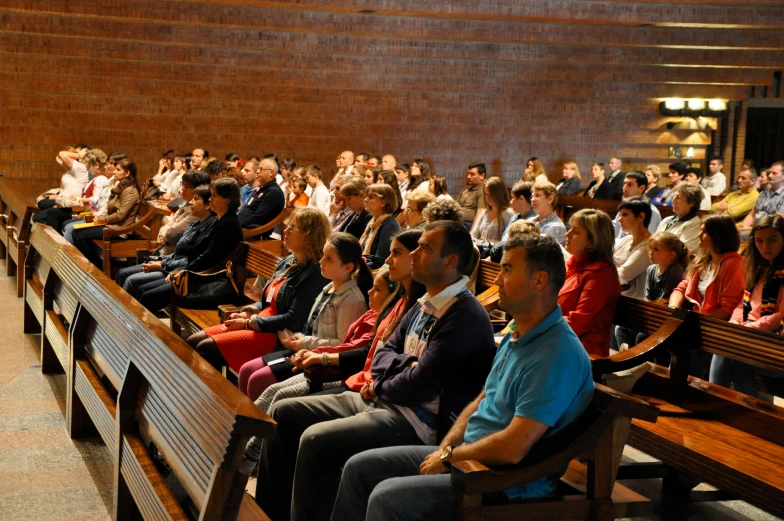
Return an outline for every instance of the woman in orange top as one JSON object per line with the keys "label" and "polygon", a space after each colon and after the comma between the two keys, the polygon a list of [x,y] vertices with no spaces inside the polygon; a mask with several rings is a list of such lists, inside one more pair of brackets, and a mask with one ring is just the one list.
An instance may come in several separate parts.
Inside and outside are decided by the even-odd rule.
{"label": "woman in orange top", "polygon": [[613,260],[613,228],[611,219],[605,212],[594,209],[583,209],[574,214],[570,220],[571,229],[566,233],[566,249],[572,256],[566,263],[566,280],[559,294],[558,301],[563,315],[589,354],[605,357],[609,355],[610,333],[616,306],[621,291],[619,279]]}

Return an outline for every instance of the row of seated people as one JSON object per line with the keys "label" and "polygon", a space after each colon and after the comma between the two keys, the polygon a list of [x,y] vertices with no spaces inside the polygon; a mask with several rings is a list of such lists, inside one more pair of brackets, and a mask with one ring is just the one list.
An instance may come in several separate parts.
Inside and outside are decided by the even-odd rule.
{"label": "row of seated people", "polygon": [[[362,422],[366,402],[378,397],[376,383],[384,374],[406,385],[403,402],[394,402],[400,389],[390,385],[388,400],[402,416],[396,418],[406,429],[413,428],[414,442],[430,443],[438,433],[440,404],[430,424],[420,422],[433,395],[432,382],[427,384],[411,376],[420,361],[437,365],[419,377],[468,386],[476,367],[450,351],[451,360],[439,359],[439,345],[455,345],[458,338],[468,346],[484,345],[473,336],[481,328],[475,317],[460,326],[450,323],[458,337],[447,336],[442,344],[436,343],[441,307],[430,299],[458,283],[431,285],[427,274],[416,275],[420,257],[435,249],[419,230],[404,231],[393,239],[387,270],[380,271],[367,294],[369,278],[358,241],[347,234],[334,234],[323,213],[310,209],[297,210],[287,223],[283,238],[293,255],[282,261],[275,276],[265,289],[263,301],[230,317],[226,323],[193,336],[188,341],[215,366],[227,364],[240,370],[240,388],[267,408],[280,425],[280,438],[264,449],[262,470],[269,478],[260,492],[276,499],[265,507],[287,518],[289,486],[294,486],[292,508],[302,510],[301,518],[313,517],[303,497],[322,485],[320,477],[330,469],[337,471],[355,451],[374,446],[385,437]],[[573,215],[565,249],[571,256],[564,265],[561,247],[556,250],[566,278],[556,297],[567,323],[588,351],[607,346],[616,298],[621,289],[613,255],[613,226],[608,214],[595,210],[584,210]],[[672,276],[682,264],[687,250],[676,236],[662,232],[660,240],[648,241],[651,257],[659,263],[646,269],[646,294],[651,298],[662,298],[670,291],[672,305],[680,305],[685,296],[700,304],[698,311],[714,314],[717,300],[728,299],[730,283],[738,278],[737,231],[730,217],[717,214],[704,218],[699,241],[702,251],[686,278]],[[357,374],[327,391],[331,394],[339,391],[344,398],[318,398],[326,402],[296,401],[307,389],[297,371],[314,364],[347,366],[351,359],[364,362]],[[621,203],[621,227],[632,235],[650,236],[646,224],[651,204],[640,198]],[[471,251],[470,235],[456,222],[453,235],[442,239],[437,258],[442,274],[450,272],[443,264],[443,244],[458,244],[461,233]],[[770,233],[778,238],[778,252],[769,252],[774,262],[781,256],[781,228],[766,232],[768,220],[783,222],[779,216],[760,220],[758,234]],[[381,365],[381,343],[409,362],[395,358],[392,367]],[[731,309],[743,317],[767,316],[761,305],[752,300],[747,311]],[[431,317],[412,317],[420,308],[421,291],[428,291],[421,306],[432,305]],[[357,422],[370,430],[370,447],[357,438]],[[402,293],[392,307],[391,290],[395,282],[403,282]],[[463,275],[472,253],[465,253],[455,268]],[[413,401],[422,405],[408,416],[397,408],[409,406]],[[326,430],[312,448],[298,440],[318,438],[321,430]],[[334,491],[324,490],[325,501],[334,500]],[[444,229],[445,224],[433,224],[424,231]],[[466,282],[461,275],[458,286],[461,293]],[[380,321],[374,337],[374,314]],[[344,439],[352,440],[348,448],[340,444]],[[492,332],[485,331],[486,341],[492,341]],[[426,286],[413,293],[416,282]],[[449,396],[459,395],[458,390],[450,388]],[[498,280],[505,294],[503,275]],[[366,454],[367,458],[390,456]],[[445,376],[439,370],[456,372]]]}

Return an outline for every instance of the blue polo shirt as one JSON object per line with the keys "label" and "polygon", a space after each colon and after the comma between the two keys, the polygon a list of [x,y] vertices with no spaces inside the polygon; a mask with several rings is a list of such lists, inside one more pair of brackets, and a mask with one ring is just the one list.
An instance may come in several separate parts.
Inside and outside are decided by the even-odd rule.
{"label": "blue polo shirt", "polygon": [[[551,426],[540,440],[545,440],[579,417],[593,398],[594,384],[592,378],[590,358],[576,335],[567,323],[558,307],[534,328],[515,339],[514,324],[509,325],[513,332],[505,335],[500,344],[485,386],[485,396],[477,410],[469,419],[464,438],[465,443],[470,443],[506,428],[515,416],[531,419]],[[543,497],[554,494],[556,484],[567,468],[521,487],[505,491],[510,499]]]}

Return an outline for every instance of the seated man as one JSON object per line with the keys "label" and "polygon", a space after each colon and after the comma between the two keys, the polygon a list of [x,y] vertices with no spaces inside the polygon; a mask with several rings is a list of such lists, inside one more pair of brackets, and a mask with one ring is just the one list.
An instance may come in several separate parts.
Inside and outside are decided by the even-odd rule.
{"label": "seated man", "polygon": [[725,213],[731,217],[738,223],[742,221],[745,217],[753,208],[759,196],[759,192],[754,187],[757,181],[757,176],[756,171],[752,168],[745,168],[740,173],[737,179],[738,189],[730,193],[722,200],[713,204],[710,209],[712,211]]}
{"label": "seated man", "polygon": [[440,221],[427,225],[412,256],[412,279],[425,285],[427,292],[402,318],[395,331],[375,355],[371,370],[375,382],[364,386],[360,393],[348,391],[341,394],[287,399],[276,402],[267,413],[277,422],[276,436],[265,443],[261,459],[256,499],[273,520],[319,521],[328,519],[333,505],[342,467],[351,456],[367,449],[399,445],[434,444],[448,431],[457,415],[480,391],[490,369],[495,350],[492,328],[488,315],[467,289],[464,273],[473,253],[470,233],[460,223]]}
{"label": "seated man", "polygon": [[[563,318],[557,302],[558,293],[565,280],[565,269],[559,246],[550,236],[523,235],[509,240],[501,262],[502,269],[496,281],[500,288],[500,307],[513,317],[508,334],[502,340],[483,391],[460,415],[439,446],[417,446],[373,449],[360,453],[348,460],[344,468],[331,521],[371,519],[377,521],[408,519],[453,520],[458,495],[451,484],[450,467],[456,461],[475,460],[486,465],[509,465],[519,463],[535,446],[538,441],[549,437],[579,417],[592,399],[594,387],[589,356],[574,333]],[[504,497],[492,498],[502,502],[552,495],[562,472],[506,491]]]}
{"label": "seated man", "polygon": [[[285,197],[282,190],[276,181],[276,176],[278,172],[278,165],[272,158],[263,158],[260,163],[251,188],[247,196],[247,203],[239,210],[237,214],[241,227],[246,229],[259,227],[270,222],[282,212],[285,206]],[[268,239],[271,231],[261,235],[261,239]]]}
{"label": "seated man", "polygon": [[[625,174],[622,191],[622,195],[624,201],[632,197],[645,197],[645,193],[647,189],[648,178],[644,173],[637,171],[631,171]],[[648,228],[651,233],[655,233],[661,221],[661,214],[654,204],[650,204],[651,210],[651,219]],[[620,211],[613,220],[614,235],[616,240],[621,238],[627,234],[621,231],[620,218]]]}
{"label": "seated man", "polygon": [[767,178],[769,183],[768,189],[760,193],[752,211],[748,213],[742,222],[737,224],[737,227],[742,241],[748,241],[751,229],[755,221],[766,215],[770,215],[778,213],[784,215],[784,161],[778,161],[771,166],[768,170]]}

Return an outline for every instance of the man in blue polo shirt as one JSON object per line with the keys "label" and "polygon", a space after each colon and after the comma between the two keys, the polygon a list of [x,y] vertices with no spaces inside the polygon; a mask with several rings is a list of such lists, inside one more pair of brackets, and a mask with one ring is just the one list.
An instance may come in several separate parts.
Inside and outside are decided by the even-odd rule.
{"label": "man in blue polo shirt", "polygon": [[[524,234],[507,242],[501,262],[501,271],[495,282],[499,285],[500,307],[513,317],[509,330],[501,342],[483,392],[465,408],[439,446],[417,446],[376,449],[363,452],[349,459],[344,468],[331,521],[371,519],[377,521],[428,519],[452,519],[457,495],[451,484],[449,469],[454,461],[476,460],[486,465],[518,464],[531,450],[536,450],[536,443],[549,437],[576,419],[591,401],[594,389],[589,358],[578,338],[566,322],[557,303],[557,297],[565,279],[565,269],[560,248],[553,238]],[[503,501],[552,495],[563,470],[506,492]]]}

